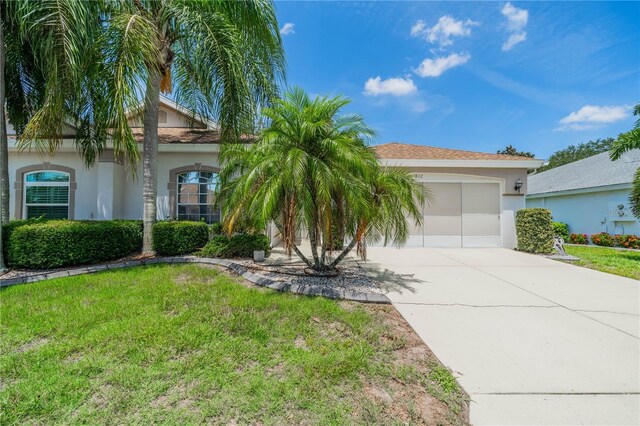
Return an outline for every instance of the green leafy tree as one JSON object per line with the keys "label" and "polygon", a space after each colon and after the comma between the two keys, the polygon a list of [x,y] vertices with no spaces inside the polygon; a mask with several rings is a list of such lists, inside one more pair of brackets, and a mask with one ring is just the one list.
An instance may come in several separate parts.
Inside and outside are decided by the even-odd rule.
{"label": "green leafy tree", "polygon": [[[142,158],[144,243],[143,252],[153,252],[152,227],[156,218],[159,93],[172,94],[177,103],[192,112],[192,118],[200,117],[218,122],[223,142],[233,142],[252,125],[258,108],[268,103],[277,93],[277,85],[284,75],[284,55],[273,4],[270,0],[227,1],[221,0],[136,0],[84,2],[61,0],[61,3],[92,3],[101,9],[93,15],[101,20],[96,25],[84,30],[72,26],[67,33],[67,38],[92,37],[94,49],[82,57],[74,57],[73,66],[68,71],[74,84],[80,81],[83,85],[70,87],[77,92],[86,88],[98,93],[93,99],[100,99],[95,108],[88,108],[91,120],[83,126],[102,137],[108,129],[115,154],[127,158],[132,166],[139,161],[139,149],[129,125],[130,111],[141,112],[144,130]],[[52,152],[57,148],[58,138],[39,138],[40,132],[34,131],[60,119],[48,110],[48,114],[37,112],[25,128],[25,142],[43,145]],[[105,137],[81,145],[84,156],[91,159],[104,148]],[[74,115],[85,113],[84,104],[78,102]],[[81,69],[91,81],[83,80],[74,75]],[[79,66],[84,61],[95,66]],[[98,32],[98,37],[86,36]],[[72,17],[81,21],[82,15]]]}
{"label": "green leafy tree", "polygon": [[[319,97],[312,100],[302,89],[296,88],[289,91],[270,108],[266,108],[263,113],[269,123],[252,146],[232,145],[223,147],[221,155],[224,166],[221,172],[221,202],[224,212],[226,232],[233,233],[241,224],[259,229],[272,220],[279,229],[288,254],[295,252],[311,270],[320,273],[334,273],[337,266],[357,244],[360,255],[365,256],[366,238],[384,238],[385,243],[404,243],[408,235],[408,216],[418,223],[423,219],[418,205],[424,198],[422,187],[416,184],[409,174],[401,170],[380,168],[374,150],[366,143],[375,135],[359,115],[339,113],[350,102],[342,97]],[[296,235],[302,228],[308,232],[312,258],[307,258],[295,244]],[[332,258],[333,240],[345,236],[349,243]]]}
{"label": "green leafy tree", "polygon": [[512,145],[508,145],[503,150],[499,150],[498,149],[497,154],[526,157],[533,158],[536,156],[531,152],[519,151],[514,147]]}
{"label": "green leafy tree", "polygon": [[612,138],[605,138],[569,146],[552,154],[548,160],[548,164],[538,168],[538,172],[549,170],[554,168],[598,154],[609,151],[611,148],[615,140]]}
{"label": "green leafy tree", "polygon": [[[633,127],[630,131],[620,134],[617,139],[613,144],[611,148],[610,155],[612,160],[617,160],[625,153],[634,149],[640,149],[640,104],[637,104],[634,108],[633,114],[638,117]],[[633,213],[636,217],[640,218],[640,166],[634,176],[631,193],[629,198],[629,202]]]}

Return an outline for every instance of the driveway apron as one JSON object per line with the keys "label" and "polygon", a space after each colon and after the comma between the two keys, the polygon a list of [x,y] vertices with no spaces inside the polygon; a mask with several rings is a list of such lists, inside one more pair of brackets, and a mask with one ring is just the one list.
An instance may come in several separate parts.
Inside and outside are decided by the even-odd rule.
{"label": "driveway apron", "polygon": [[459,381],[471,397],[471,422],[476,425],[564,425],[585,424],[640,425],[640,282],[506,249],[368,248],[368,261],[362,265],[381,280],[402,278],[406,283],[403,289],[388,293],[394,305],[443,363],[454,371]]}

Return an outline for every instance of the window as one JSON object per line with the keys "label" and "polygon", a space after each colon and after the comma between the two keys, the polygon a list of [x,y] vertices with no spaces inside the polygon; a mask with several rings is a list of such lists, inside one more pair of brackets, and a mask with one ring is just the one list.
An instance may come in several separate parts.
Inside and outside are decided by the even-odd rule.
{"label": "window", "polygon": [[164,110],[159,110],[158,113],[158,123],[167,123],[167,112],[163,111]]}
{"label": "window", "polygon": [[201,171],[191,171],[178,174],[177,179],[177,219],[181,220],[204,221],[209,224],[220,221],[220,209],[214,209],[215,193],[218,186],[218,176],[215,172]]}
{"label": "window", "polygon": [[25,218],[35,218],[43,216],[50,219],[68,219],[69,215],[69,192],[70,188],[69,181],[69,174],[57,171],[38,171],[25,174],[24,180],[25,194]]}

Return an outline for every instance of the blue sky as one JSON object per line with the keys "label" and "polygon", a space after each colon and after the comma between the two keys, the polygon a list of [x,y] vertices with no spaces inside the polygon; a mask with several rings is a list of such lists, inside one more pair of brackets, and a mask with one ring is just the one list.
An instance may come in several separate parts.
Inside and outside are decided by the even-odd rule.
{"label": "blue sky", "polygon": [[300,86],[312,94],[341,94],[353,99],[348,111],[360,113],[379,132],[378,144],[392,141],[491,152],[510,144],[543,158],[568,145],[618,134],[629,129],[634,121],[630,109],[640,98],[640,2],[325,2],[281,1],[276,3],[288,62],[287,84]]}

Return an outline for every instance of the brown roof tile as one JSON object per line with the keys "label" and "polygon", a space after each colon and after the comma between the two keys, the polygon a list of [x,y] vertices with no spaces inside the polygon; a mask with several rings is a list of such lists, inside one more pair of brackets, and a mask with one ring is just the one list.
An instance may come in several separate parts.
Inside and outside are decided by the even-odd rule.
{"label": "brown roof tile", "polygon": [[377,154],[380,159],[400,159],[433,160],[535,160],[527,157],[477,152],[451,149],[435,147],[392,142],[375,146],[374,148]]}
{"label": "brown roof tile", "polygon": [[[161,144],[178,144],[182,143],[187,144],[220,144],[220,134],[217,130],[193,128],[171,127],[158,127],[158,142]],[[137,142],[141,143],[143,140],[143,128],[133,128],[132,130]],[[241,141],[246,142],[250,141],[250,137],[244,135]]]}

